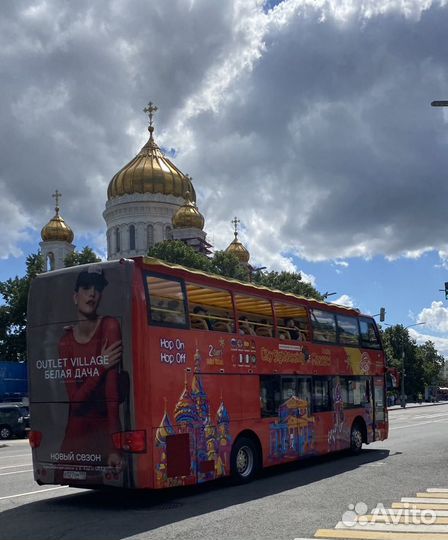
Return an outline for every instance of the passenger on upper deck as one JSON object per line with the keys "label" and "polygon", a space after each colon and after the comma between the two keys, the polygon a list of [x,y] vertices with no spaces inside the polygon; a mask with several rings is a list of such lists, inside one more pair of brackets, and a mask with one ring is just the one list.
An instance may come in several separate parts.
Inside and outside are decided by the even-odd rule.
{"label": "passenger on upper deck", "polygon": [[248,320],[246,316],[241,316],[239,319],[239,333],[242,335],[256,335],[254,330],[253,329],[250,325]]}
{"label": "passenger on upper deck", "polygon": [[287,318],[286,320],[285,318],[285,326],[287,329],[292,340],[299,340],[303,339],[301,337],[300,330],[296,325],[295,321],[291,318]]}
{"label": "passenger on upper deck", "polygon": [[203,321],[207,327],[208,330],[212,330],[212,326],[208,312],[201,306],[196,306],[193,308],[193,312],[196,317],[192,317],[192,323],[193,325],[196,318],[198,322]]}

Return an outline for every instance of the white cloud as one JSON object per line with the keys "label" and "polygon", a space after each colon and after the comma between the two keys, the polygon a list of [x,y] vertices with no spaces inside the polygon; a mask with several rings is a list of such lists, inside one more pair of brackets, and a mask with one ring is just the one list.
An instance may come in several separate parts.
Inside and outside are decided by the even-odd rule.
{"label": "white cloud", "polygon": [[413,328],[409,328],[409,333],[411,338],[416,340],[418,345],[422,345],[428,341],[431,341],[434,345],[438,353],[448,359],[448,338],[439,337],[419,332]]}
{"label": "white cloud", "polygon": [[128,0],[65,3],[25,1],[3,5],[0,23],[0,50],[2,97],[0,104],[0,169],[9,235],[2,240],[2,257],[18,254],[28,226],[40,230],[53,210],[51,195],[57,187],[63,194],[60,211],[77,236],[90,234],[97,250],[104,249],[105,224],[102,218],[108,182],[121,167],[136,155],[145,138],[145,119],[141,110],[150,99],[158,105],[155,136],[159,144],[176,150],[175,163],[183,171],[192,175],[208,232],[217,249],[224,249],[233,238],[230,220],[236,214],[244,225],[240,234],[255,265],[281,270],[298,271],[292,260],[335,261],[336,271],[347,268],[347,257],[371,258],[375,256],[418,258],[429,250],[439,250],[442,263],[446,260],[448,229],[445,206],[448,197],[446,145],[448,141],[445,114],[428,106],[431,98],[444,97],[448,83],[448,59],[440,45],[445,39],[448,16],[445,0],[285,0],[267,11],[263,0],[230,0],[226,2],[159,0],[135,0],[131,6]]}
{"label": "white cloud", "polygon": [[342,305],[348,307],[354,307],[355,305],[354,301],[349,295],[343,294],[338,299],[334,300],[330,300],[330,302],[335,304]]}
{"label": "white cloud", "polygon": [[448,333],[448,309],[444,307],[443,302],[439,301],[432,301],[431,307],[423,309],[417,316],[417,322],[426,322],[425,327],[432,330],[439,332]]}

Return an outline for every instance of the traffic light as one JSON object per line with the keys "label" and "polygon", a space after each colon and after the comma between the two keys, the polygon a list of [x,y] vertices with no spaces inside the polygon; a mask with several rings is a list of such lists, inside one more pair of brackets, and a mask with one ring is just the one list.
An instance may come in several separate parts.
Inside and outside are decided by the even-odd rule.
{"label": "traffic light", "polygon": [[[385,320],[385,316],[386,312],[384,307],[381,307],[380,310],[380,322],[384,322]],[[448,285],[448,282],[445,284]]]}
{"label": "traffic light", "polygon": [[447,299],[448,301],[448,282],[445,282],[445,299]]}

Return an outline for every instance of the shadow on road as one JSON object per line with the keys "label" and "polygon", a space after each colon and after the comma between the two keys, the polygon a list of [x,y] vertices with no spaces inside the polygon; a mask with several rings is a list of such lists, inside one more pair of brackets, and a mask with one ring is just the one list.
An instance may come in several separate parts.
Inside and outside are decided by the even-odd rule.
{"label": "shadow on road", "polygon": [[273,467],[263,471],[258,479],[247,485],[233,486],[225,479],[203,485],[160,491],[81,491],[77,493],[33,502],[1,512],[0,540],[22,540],[29,538],[35,540],[71,539],[96,540],[116,540],[143,533],[184,520],[300,487],[356,469],[361,466],[390,457],[389,450],[366,449],[359,456],[350,456],[344,453]]}

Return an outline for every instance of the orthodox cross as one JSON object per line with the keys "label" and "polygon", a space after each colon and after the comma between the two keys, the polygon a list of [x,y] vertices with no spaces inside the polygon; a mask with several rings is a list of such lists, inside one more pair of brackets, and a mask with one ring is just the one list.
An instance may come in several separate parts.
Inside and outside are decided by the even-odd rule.
{"label": "orthodox cross", "polygon": [[56,190],[54,194],[52,194],[52,197],[54,197],[56,201],[56,208],[58,211],[59,207],[59,200],[62,195],[56,188]]}
{"label": "orthodox cross", "polygon": [[230,222],[233,224],[234,228],[234,233],[235,237],[237,237],[238,231],[238,225],[240,222],[240,220],[235,216],[233,220]]}
{"label": "orthodox cross", "polygon": [[148,114],[149,118],[149,126],[152,127],[153,127],[153,113],[155,113],[158,109],[157,105],[156,107],[152,102],[149,102],[147,107],[144,108],[143,111],[144,112]]}

